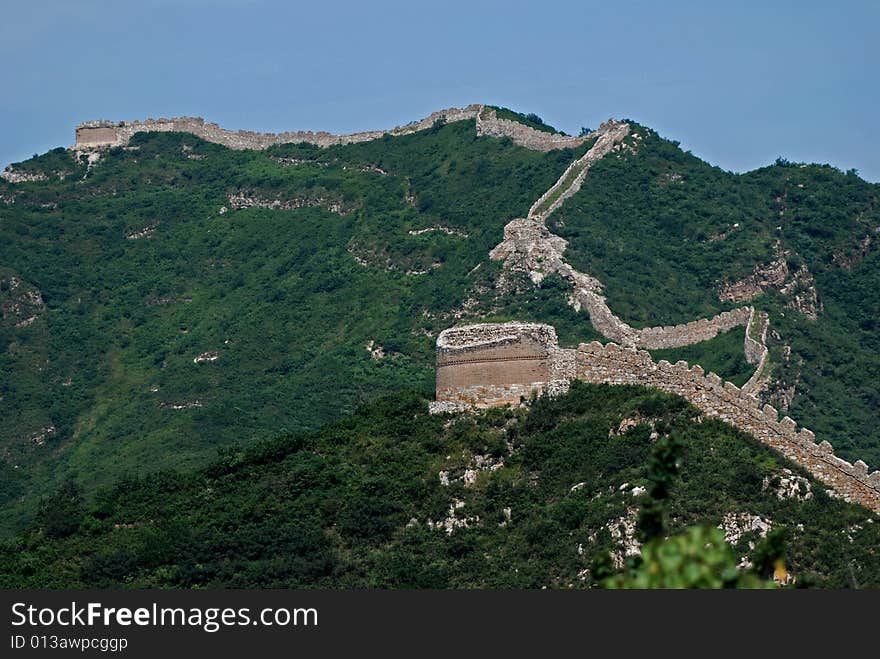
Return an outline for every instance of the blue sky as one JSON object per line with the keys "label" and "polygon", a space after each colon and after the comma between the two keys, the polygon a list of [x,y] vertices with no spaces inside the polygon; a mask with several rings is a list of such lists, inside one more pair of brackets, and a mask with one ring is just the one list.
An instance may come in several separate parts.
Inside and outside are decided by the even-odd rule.
{"label": "blue sky", "polygon": [[71,145],[76,122],[97,118],[124,119],[197,114],[226,127],[270,131],[307,129],[343,132],[392,127],[444,107],[483,101],[537,114],[570,134],[610,117],[638,119],[710,162],[738,172],[769,164],[779,155],[795,161],[828,162],[842,169],[856,168],[867,180],[880,181],[880,142],[877,129],[880,105],[880,1],[857,2],[690,2],[562,1],[504,2],[456,1],[273,2],[260,0],[61,0],[0,1],[0,167],[56,146]]}

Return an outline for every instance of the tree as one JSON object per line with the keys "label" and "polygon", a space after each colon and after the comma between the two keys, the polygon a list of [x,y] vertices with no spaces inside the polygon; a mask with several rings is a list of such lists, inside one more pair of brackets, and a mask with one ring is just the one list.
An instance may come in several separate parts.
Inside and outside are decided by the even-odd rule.
{"label": "tree", "polygon": [[47,537],[54,538],[62,538],[73,534],[79,527],[84,515],[84,509],[82,493],[80,487],[70,478],[59,489],[56,493],[41,502],[37,518],[39,525]]}
{"label": "tree", "polygon": [[603,587],[614,589],[705,588],[774,588],[774,582],[762,579],[752,572],[738,570],[735,553],[725,541],[721,529],[707,525],[689,527],[681,534],[667,539],[655,538],[642,547],[642,561],[635,569],[609,578],[602,582]]}
{"label": "tree", "polygon": [[643,544],[640,559],[631,561],[630,567],[621,573],[606,577],[600,582],[603,587],[616,589],[675,588],[771,588],[775,585],[772,580],[762,579],[756,571],[768,577],[772,568],[777,576],[785,572],[781,557],[783,549],[782,535],[776,535],[756,553],[757,571],[740,570],[733,550],[725,541],[723,532],[719,528],[707,525],[692,526],[679,535],[667,537],[667,501],[680,469],[683,444],[673,433],[658,439],[652,450],[647,467],[649,484],[647,492],[643,498],[638,520],[638,534]]}
{"label": "tree", "polygon": [[646,542],[664,535],[667,529],[665,516],[666,503],[680,468],[683,445],[679,439],[673,435],[666,435],[658,440],[653,446],[647,467],[649,485],[640,510],[638,522],[638,530],[641,542]]}

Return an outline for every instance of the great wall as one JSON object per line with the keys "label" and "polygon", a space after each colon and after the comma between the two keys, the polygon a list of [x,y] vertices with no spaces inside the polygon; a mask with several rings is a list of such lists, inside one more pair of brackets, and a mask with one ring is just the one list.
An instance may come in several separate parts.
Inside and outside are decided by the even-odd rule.
{"label": "great wall", "polygon": [[[505,226],[503,241],[490,252],[490,259],[503,262],[502,281],[523,273],[536,285],[552,272],[559,275],[573,287],[568,303],[577,310],[585,309],[594,328],[613,343],[582,344],[575,350],[559,348],[554,327],[546,325],[515,323],[471,325],[447,329],[438,336],[436,402],[432,404],[432,412],[520,403],[536,392],[556,393],[566,390],[573,378],[595,383],[647,385],[682,396],[709,417],[724,420],[775,449],[804,468],[829,487],[835,495],[880,513],[880,471],[870,473],[862,460],[852,464],[837,457],[828,441],[816,444],[814,434],[786,416],[780,420],[776,408],[761,404],[756,395],[767,382],[768,349],[765,342],[770,318],[750,305],[680,325],[635,329],[614,314],[607,303],[600,280],[576,270],[563,259],[567,241],[551,233],[546,224],[548,217],[579,190],[591,166],[610,153],[635,149],[642,136],[632,133],[629,124],[608,120],[590,137],[594,142],[531,207],[526,217],[513,219]],[[679,347],[705,341],[739,326],[746,326],[743,350],[747,361],[757,367],[752,377],[741,389],[696,365],[655,363],[646,350]]]}
{"label": "great wall", "polygon": [[[447,329],[437,339],[437,401],[431,405],[434,412],[519,403],[536,392],[564,392],[573,378],[598,383],[647,385],[685,397],[707,416],[724,420],[772,447],[813,474],[839,496],[880,512],[880,472],[869,473],[864,461],[851,464],[835,456],[827,440],[817,444],[811,431],[798,428],[790,417],[779,419],[775,408],[761,405],[756,395],[766,381],[768,317],[749,305],[681,325],[634,328],[615,315],[608,306],[600,280],[574,269],[563,257],[568,242],[548,231],[546,219],[579,190],[591,166],[609,154],[635,150],[641,138],[627,123],[608,120],[594,133],[580,138],[538,130],[512,120],[499,118],[493,107],[476,104],[435,112],[420,121],[390,129],[342,135],[307,131],[268,133],[228,130],[200,118],[186,117],[128,122],[92,121],[77,125],[75,150],[91,153],[90,162],[105,148],[124,146],[139,132],[185,132],[233,149],[265,149],[275,144],[304,142],[326,147],[410,134],[430,128],[439,122],[474,121],[477,135],[508,138],[518,145],[538,151],[578,147],[590,141],[593,145],[567,168],[554,184],[532,205],[525,218],[512,219],[505,227],[503,241],[490,252],[490,259],[503,262],[502,279],[524,273],[536,284],[550,274],[558,274],[573,287],[568,303],[577,310],[587,310],[592,327],[613,342],[582,344],[576,349],[560,349],[552,326],[517,323],[472,325]],[[746,326],[743,350],[748,362],[757,366],[753,376],[741,389],[694,364],[654,362],[646,350],[679,347],[705,341],[738,326]],[[18,182],[19,175],[10,167],[0,175],[10,182]],[[741,296],[729,295],[727,299],[741,302]]]}
{"label": "great wall", "polygon": [[477,135],[507,137],[519,145],[535,150],[546,151],[562,148],[575,148],[585,141],[585,137],[578,138],[537,130],[515,121],[498,118],[494,108],[480,104],[473,104],[463,108],[450,108],[434,112],[423,119],[387,130],[378,130],[347,134],[333,134],[328,132],[296,131],[277,133],[263,133],[243,130],[235,131],[222,128],[217,123],[206,123],[201,117],[152,118],[142,121],[118,121],[100,120],[81,123],[76,127],[74,150],[89,150],[127,145],[135,134],[146,132],[181,132],[193,134],[209,142],[220,144],[229,148],[262,150],[277,144],[294,143],[309,143],[324,148],[331,146],[364,142],[379,139],[385,136],[401,136],[429,129],[439,121],[449,123],[474,119]]}
{"label": "great wall", "polygon": [[647,351],[596,342],[581,345],[576,349],[560,349],[554,328],[548,325],[515,323],[481,324],[450,328],[440,334],[437,341],[437,390],[432,409],[435,413],[508,404],[518,405],[534,393],[565,391],[573,378],[593,383],[644,385],[682,396],[708,417],[722,420],[751,435],[809,471],[837,496],[880,513],[880,470],[869,473],[867,465],[860,460],[852,464],[837,457],[828,441],[816,443],[814,434],[786,416],[780,419],[777,410],[712,373],[706,374],[699,365],[691,366],[682,361],[672,364],[664,360],[655,363]]}

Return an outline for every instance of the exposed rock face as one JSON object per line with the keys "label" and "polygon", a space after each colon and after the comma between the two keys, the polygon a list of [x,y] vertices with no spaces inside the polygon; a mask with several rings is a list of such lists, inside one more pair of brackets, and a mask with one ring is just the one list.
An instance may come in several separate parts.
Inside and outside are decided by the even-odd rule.
{"label": "exposed rock face", "polygon": [[4,325],[9,325],[19,328],[26,327],[34,323],[45,310],[45,304],[39,290],[32,286],[27,285],[20,277],[12,274],[0,275],[0,319]]}
{"label": "exposed rock face", "polygon": [[769,264],[756,266],[752,274],[742,280],[723,284],[719,289],[718,296],[721,301],[743,302],[751,300],[767,290],[776,290],[789,298],[786,306],[799,312],[814,320],[822,309],[814,284],[813,277],[806,265],[802,265],[795,272],[791,271],[786,258],[790,253],[781,249],[778,242],[776,248],[777,254],[776,259]]}
{"label": "exposed rock face", "polygon": [[648,385],[685,397],[708,417],[720,419],[748,433],[806,469],[840,496],[880,512],[880,472],[868,473],[867,465],[861,461],[851,464],[834,455],[832,446],[826,441],[817,445],[812,431],[797,428],[797,423],[788,417],[780,419],[776,410],[768,405],[762,407],[756,398],[713,373],[706,375],[699,366],[691,367],[683,361],[673,365],[663,360],[655,363],[648,352],[624,348],[613,343],[603,345],[597,342],[582,344],[575,350],[559,348],[554,329],[547,325],[520,323],[504,323],[465,326],[446,330],[439,335],[437,343],[437,402],[484,407],[516,403],[536,392],[552,393],[565,390],[573,378],[595,383]]}
{"label": "exposed rock face", "polygon": [[167,403],[163,402],[158,404],[160,408],[176,410],[182,410],[186,409],[199,408],[203,407],[203,403],[197,399],[192,401],[186,401],[178,403]]}
{"label": "exposed rock face", "polygon": [[767,289],[781,289],[789,275],[788,263],[783,255],[779,255],[775,260],[768,264],[756,266],[752,274],[741,280],[722,285],[717,294],[720,301],[729,301],[737,303],[751,300],[759,295]]}
{"label": "exposed rock face", "polygon": [[497,457],[487,454],[475,454],[470,459],[467,464],[462,468],[454,470],[441,470],[438,475],[441,486],[448,487],[451,483],[460,482],[466,487],[472,486],[476,481],[480,472],[491,472],[500,469],[504,466],[505,462],[503,457]]}
{"label": "exposed rock face", "polygon": [[451,236],[456,236],[464,238],[469,238],[468,234],[460,229],[452,228],[440,225],[436,225],[434,226],[416,230],[408,230],[408,235],[416,236],[433,232],[439,232]]}
{"label": "exposed rock face", "polygon": [[376,343],[374,339],[370,339],[365,346],[366,351],[370,354],[372,360],[378,360],[383,359],[386,355],[384,347]]}
{"label": "exposed rock face", "polygon": [[[875,238],[870,232],[861,239],[856,247],[848,253],[841,251],[834,254],[833,258],[833,262],[840,267],[846,270],[850,270],[856,265],[862,261],[868,253]],[[880,233],[880,228],[874,229],[874,234]]]}
{"label": "exposed rock face", "polygon": [[814,285],[813,277],[806,265],[802,265],[794,274],[791,280],[779,291],[790,297],[786,306],[805,315],[812,320],[816,320],[823,307]]}
{"label": "exposed rock face", "polygon": [[347,206],[341,201],[320,196],[312,197],[297,197],[290,199],[268,199],[244,192],[228,195],[231,208],[238,210],[254,207],[281,210],[294,210],[306,207],[321,207],[331,212],[344,216],[351,212],[351,208]]}
{"label": "exposed rock face", "polygon": [[629,507],[625,515],[610,521],[606,526],[617,549],[611,551],[611,559],[613,567],[618,570],[624,569],[626,558],[641,555],[641,545],[636,536],[637,526],[636,522],[638,511],[637,507]]}
{"label": "exposed rock face", "polygon": [[197,364],[200,363],[217,361],[219,358],[219,352],[215,351],[207,351],[200,354],[193,359],[193,362]]}
{"label": "exposed rock face", "polygon": [[448,535],[452,535],[456,529],[463,528],[468,528],[472,525],[478,524],[480,520],[479,516],[459,516],[459,512],[464,508],[466,504],[463,500],[455,499],[450,505],[446,518],[436,522],[432,520],[427,520],[427,526],[431,529],[444,531]]}
{"label": "exposed rock face", "polygon": [[[539,284],[547,275],[558,272],[571,274],[575,272],[563,261],[563,254],[567,245],[566,240],[551,233],[540,218],[519,218],[511,221],[504,227],[504,240],[490,251],[490,259],[497,261],[504,261],[505,269],[510,272],[521,272],[526,274],[535,284]],[[589,284],[598,285],[598,281],[594,280]]]}
{"label": "exposed rock face", "polygon": [[128,232],[126,235],[126,239],[131,240],[137,240],[151,236],[155,231],[159,224],[158,220],[140,229]]}
{"label": "exposed rock face", "polygon": [[731,512],[724,515],[722,522],[718,527],[723,530],[725,537],[725,542],[731,545],[736,545],[745,534],[750,533],[755,533],[761,538],[765,538],[772,528],[772,522],[757,515],[753,515],[749,513],[735,513]]}
{"label": "exposed rock face", "polygon": [[2,172],[0,172],[0,178],[12,183],[35,182],[48,180],[48,176],[41,172],[32,173],[28,172],[23,172],[16,170],[10,165]]}
{"label": "exposed rock face", "polygon": [[32,434],[27,438],[27,441],[38,446],[44,445],[47,438],[54,436],[57,432],[55,426],[50,424],[50,425],[44,427]]}
{"label": "exposed rock face", "polygon": [[773,492],[777,498],[782,500],[791,499],[802,501],[810,500],[813,496],[811,484],[809,480],[795,474],[789,469],[781,469],[780,472],[764,479],[762,483],[762,490]]}

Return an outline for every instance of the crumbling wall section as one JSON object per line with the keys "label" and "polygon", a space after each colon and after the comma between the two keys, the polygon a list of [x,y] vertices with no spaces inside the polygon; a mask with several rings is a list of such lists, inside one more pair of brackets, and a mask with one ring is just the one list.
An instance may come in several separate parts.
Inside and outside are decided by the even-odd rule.
{"label": "crumbling wall section", "polygon": [[496,110],[490,107],[483,107],[476,117],[476,131],[478,136],[507,137],[517,144],[532,150],[545,151],[567,148],[576,148],[586,141],[588,137],[573,137],[561,134],[538,130],[513,120],[498,118]]}
{"label": "crumbling wall section", "polygon": [[553,379],[551,363],[558,346],[555,329],[547,325],[522,323],[472,325],[448,329],[441,333],[437,342],[437,401],[468,404],[480,407],[488,407],[500,404],[517,404],[535,392],[539,392]]}
{"label": "crumbling wall section", "polygon": [[103,120],[82,123],[77,126],[75,149],[89,149],[100,147],[123,146],[136,134],[142,132],[183,132],[193,134],[207,141],[223,145],[233,149],[249,149],[262,150],[276,144],[307,142],[321,147],[377,140],[385,135],[404,135],[431,128],[438,120],[453,122],[474,119],[482,106],[471,105],[464,108],[451,108],[438,111],[419,121],[389,130],[366,131],[352,134],[338,135],[327,132],[293,131],[278,133],[263,133],[243,130],[235,131],[222,128],[217,123],[206,123],[201,117],[185,117],[150,119],[144,121],[114,122]]}

